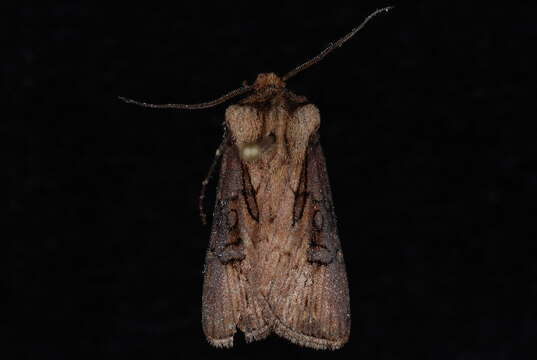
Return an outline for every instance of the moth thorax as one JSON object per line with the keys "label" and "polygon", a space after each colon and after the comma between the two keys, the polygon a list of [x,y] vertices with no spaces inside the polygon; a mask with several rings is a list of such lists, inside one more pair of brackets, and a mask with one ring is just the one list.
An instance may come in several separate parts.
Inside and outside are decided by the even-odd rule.
{"label": "moth thorax", "polygon": [[232,105],[227,108],[225,117],[227,126],[232,136],[235,140],[237,144],[245,144],[257,142],[257,141],[262,135],[263,122],[260,118],[258,111],[255,107],[238,105]]}
{"label": "moth thorax", "polygon": [[243,146],[241,150],[241,158],[247,161],[255,160],[260,157],[260,156],[262,152],[260,146],[256,143],[251,143],[253,144],[248,144]]}
{"label": "moth thorax", "polygon": [[267,136],[256,142],[250,143],[245,144],[240,147],[240,157],[246,161],[251,161],[256,160],[259,158],[274,145],[275,141],[275,135],[271,134]]}

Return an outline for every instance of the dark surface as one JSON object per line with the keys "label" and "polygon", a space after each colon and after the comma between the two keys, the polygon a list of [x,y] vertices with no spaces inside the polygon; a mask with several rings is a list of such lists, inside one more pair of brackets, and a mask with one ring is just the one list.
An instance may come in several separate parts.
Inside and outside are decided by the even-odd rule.
{"label": "dark surface", "polygon": [[[7,134],[8,219],[17,231],[1,240],[8,248],[4,277],[9,294],[7,306],[9,341],[19,352],[13,359],[47,359],[114,358],[179,359],[185,351],[192,351],[191,358],[343,358],[355,354],[364,359],[529,359],[537,336],[537,263],[535,215],[529,213],[537,204],[537,166],[535,160],[536,55],[537,30],[535,2],[505,2],[503,6],[482,2],[437,2],[425,1],[399,3],[393,11],[376,18],[356,37],[319,64],[289,81],[288,87],[317,105],[322,113],[321,131],[350,283],[353,320],[351,339],[343,350],[331,353],[303,349],[274,336],[247,346],[238,335],[234,350],[217,350],[208,346],[201,331],[202,268],[210,229],[200,225],[197,204],[200,187],[221,138],[224,106],[198,111],[149,110],[118,102],[117,95],[153,102],[198,102],[213,99],[264,72],[286,73],[356,26],[370,11],[394,2],[360,1],[360,5],[296,3],[195,3],[184,6],[155,3],[98,6],[91,2],[67,1],[52,5],[20,6],[8,14],[10,40],[3,44],[3,99],[14,111],[3,117],[2,128]],[[207,197],[214,198],[214,183]]]}

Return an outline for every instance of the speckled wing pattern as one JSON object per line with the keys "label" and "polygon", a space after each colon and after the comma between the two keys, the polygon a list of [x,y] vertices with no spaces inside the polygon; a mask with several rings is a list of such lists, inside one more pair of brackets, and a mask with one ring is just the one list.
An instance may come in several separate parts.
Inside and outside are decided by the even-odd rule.
{"label": "speckled wing pattern", "polygon": [[[272,332],[300,345],[317,349],[338,349],[348,341],[350,330],[350,312],[348,287],[343,256],[339,239],[325,162],[318,135],[319,115],[317,108],[289,92],[284,92],[277,96],[265,98],[250,97],[243,104],[230,106],[226,113],[226,122],[231,133],[223,153],[210,245],[207,253],[203,297],[203,329],[210,344],[219,347],[233,347],[233,336],[237,328],[244,332],[247,342],[263,338]],[[257,159],[250,161],[242,159],[238,150],[250,139],[266,139],[274,136],[275,144]]]}
{"label": "speckled wing pattern", "polygon": [[217,203],[214,210],[213,223],[210,242],[206,257],[204,276],[202,319],[203,330],[210,344],[217,347],[233,347],[233,336],[237,328],[244,332],[247,341],[257,340],[266,337],[269,333],[269,327],[262,315],[262,309],[257,299],[255,273],[252,269],[255,263],[256,254],[245,231],[250,228],[255,227],[255,221],[244,205],[245,194],[243,190],[243,172],[240,159],[234,146],[228,144],[224,149],[217,193]]}
{"label": "speckled wing pattern", "polygon": [[[348,288],[344,262],[337,230],[336,222],[323,153],[317,136],[315,136],[308,147],[305,164],[295,198],[294,224],[289,231],[290,235],[286,249],[287,256],[281,256],[272,265],[268,263],[264,271],[273,273],[267,299],[273,316],[272,327],[276,333],[297,344],[318,349],[337,349],[347,342],[350,331],[350,312]],[[266,251],[276,252],[283,244],[273,243],[274,248]]]}

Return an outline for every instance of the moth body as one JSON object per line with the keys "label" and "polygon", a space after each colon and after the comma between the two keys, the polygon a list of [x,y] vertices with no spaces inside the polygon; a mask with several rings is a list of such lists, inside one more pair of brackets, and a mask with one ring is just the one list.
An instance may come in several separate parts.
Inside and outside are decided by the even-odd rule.
{"label": "moth body", "polygon": [[203,293],[203,328],[209,342],[217,347],[230,347],[237,328],[243,331],[247,341],[258,340],[273,332],[298,344],[319,349],[337,349],[348,340],[350,329],[350,313],[348,287],[324,159],[319,141],[320,114],[317,108],[304,97],[295,95],[285,88],[285,83],[273,73],[259,75],[254,85],[254,93],[226,110],[225,123],[230,135],[225,139],[211,239],[208,251]]}

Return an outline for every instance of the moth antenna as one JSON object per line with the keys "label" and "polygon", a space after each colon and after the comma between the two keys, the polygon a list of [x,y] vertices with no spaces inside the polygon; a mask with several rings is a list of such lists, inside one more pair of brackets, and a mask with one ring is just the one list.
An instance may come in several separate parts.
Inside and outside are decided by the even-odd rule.
{"label": "moth antenna", "polygon": [[254,88],[252,86],[245,83],[243,83],[243,86],[228,93],[224,95],[217,99],[207,102],[195,104],[154,104],[142,102],[130,99],[123,97],[117,97],[121,100],[127,103],[150,108],[157,108],[166,109],[168,108],[193,110],[210,108],[220,104],[234,97],[248,92]]}
{"label": "moth antenna", "polygon": [[346,35],[341,38],[337,41],[329,44],[329,46],[322,51],[315,57],[298,66],[284,75],[282,80],[285,81],[302,71],[319,62],[327,55],[335,49],[340,47],[347,41],[351,38],[365,26],[368,21],[377,15],[382,12],[386,12],[393,8],[393,6],[390,6],[382,8],[376,10],[366,17],[360,25],[356,27],[350,32]]}
{"label": "moth antenna", "polygon": [[216,151],[215,156],[212,163],[210,167],[207,175],[202,182],[202,187],[200,193],[198,206],[201,220],[203,225],[207,225],[206,215],[204,208],[204,201],[205,197],[206,189],[218,163],[219,158],[222,156],[223,150],[227,140],[227,136],[225,132],[224,133],[223,140]]}

